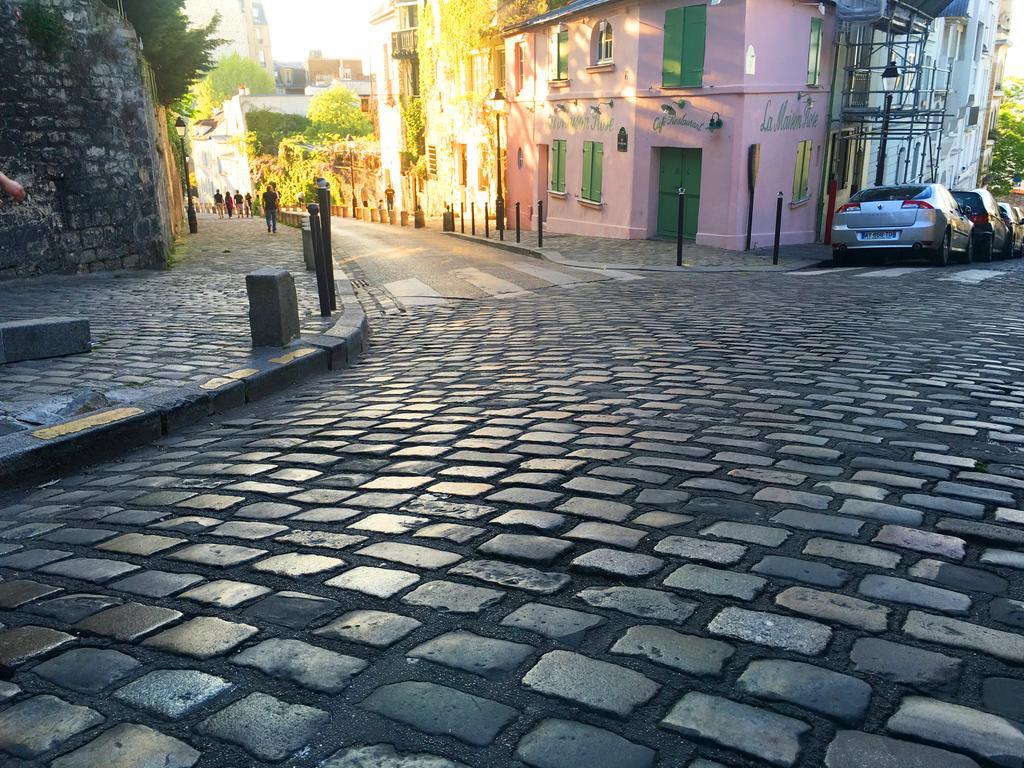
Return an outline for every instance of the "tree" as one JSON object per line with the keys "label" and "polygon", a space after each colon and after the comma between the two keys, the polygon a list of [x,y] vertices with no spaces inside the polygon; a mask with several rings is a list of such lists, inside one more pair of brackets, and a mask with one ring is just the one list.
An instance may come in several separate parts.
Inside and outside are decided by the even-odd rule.
{"label": "tree", "polygon": [[312,129],[315,134],[322,137],[332,135],[344,137],[349,134],[360,136],[369,134],[372,129],[370,121],[361,110],[359,98],[351,89],[338,85],[314,96],[307,114],[313,124]]}
{"label": "tree", "polygon": [[1024,79],[1015,78],[1004,81],[1004,96],[998,115],[997,136],[993,152],[992,164],[988,176],[988,185],[993,193],[1001,196],[1008,194],[1015,185],[1013,178],[1024,175]]}
{"label": "tree", "polygon": [[194,116],[201,118],[211,117],[216,108],[236,94],[240,86],[246,86],[252,94],[272,94],[276,91],[273,77],[260,65],[234,52],[220,61],[195,87],[196,102]]}
{"label": "tree", "polygon": [[311,122],[307,117],[300,115],[284,114],[265,109],[251,110],[245,115],[248,128],[254,139],[253,148],[255,154],[278,155],[280,142],[287,137],[303,133],[311,127]]}
{"label": "tree", "polygon": [[[224,41],[214,38],[219,19],[216,15],[206,26],[191,28],[183,11],[184,0],[122,0],[124,14],[142,40],[144,55],[154,73],[158,99],[163,105],[169,105],[183,97],[189,89],[212,65],[212,51]],[[107,6],[117,8],[118,0],[103,0]]]}

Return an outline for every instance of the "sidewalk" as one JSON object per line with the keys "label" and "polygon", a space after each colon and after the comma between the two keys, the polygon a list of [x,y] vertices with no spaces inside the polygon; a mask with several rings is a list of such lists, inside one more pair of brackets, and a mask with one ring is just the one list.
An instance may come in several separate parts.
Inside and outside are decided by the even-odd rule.
{"label": "sidewalk", "polygon": [[303,333],[321,333],[337,320],[320,317],[314,276],[304,269],[300,231],[281,226],[277,235],[267,235],[262,219],[226,220],[202,216],[198,235],[185,237],[174,255],[172,269],[162,272],[130,271],[86,275],[45,277],[0,283],[0,322],[57,315],[84,317],[90,321],[94,345],[92,353],[0,365],[0,436],[62,421],[113,406],[120,406],[179,391],[185,385],[201,385],[227,373],[253,367],[264,356],[251,350],[245,274],[261,267],[287,268],[295,278]]}

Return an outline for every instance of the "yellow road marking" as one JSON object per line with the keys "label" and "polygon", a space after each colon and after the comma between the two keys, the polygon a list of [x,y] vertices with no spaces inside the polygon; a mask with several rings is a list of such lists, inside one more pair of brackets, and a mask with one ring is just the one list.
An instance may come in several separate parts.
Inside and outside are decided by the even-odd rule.
{"label": "yellow road marking", "polygon": [[251,368],[244,368],[246,369],[241,369],[225,374],[225,377],[234,380],[242,379],[257,374],[259,369]]}
{"label": "yellow road marking", "polygon": [[234,382],[236,380],[226,377],[215,377],[200,385],[203,390],[213,390],[218,389]]}
{"label": "yellow road marking", "polygon": [[120,421],[144,413],[143,409],[135,407],[124,407],[98,413],[85,417],[31,432],[32,436],[44,440],[49,440],[83,431],[90,428]]}
{"label": "yellow road marking", "polygon": [[271,362],[280,364],[284,364],[303,357],[313,354],[316,350],[313,348],[301,348],[276,358],[271,358]]}

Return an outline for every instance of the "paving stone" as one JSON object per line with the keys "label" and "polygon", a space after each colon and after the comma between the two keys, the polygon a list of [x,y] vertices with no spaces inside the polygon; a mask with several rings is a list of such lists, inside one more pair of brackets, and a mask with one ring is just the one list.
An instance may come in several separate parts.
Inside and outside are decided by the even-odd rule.
{"label": "paving stone", "polygon": [[199,759],[200,753],[183,742],[142,725],[121,723],[104,732],[100,736],[74,751],[58,758],[51,764],[51,768],[95,768],[99,766],[106,768],[191,768]]}
{"label": "paving stone", "polygon": [[588,630],[605,623],[605,618],[599,615],[533,602],[521,606],[509,614],[500,622],[502,626],[515,627],[528,630],[566,644],[575,646],[580,644]]}
{"label": "paving stone", "polygon": [[1024,529],[974,521],[943,518],[936,523],[935,527],[939,530],[955,534],[968,539],[992,542],[1001,546],[1024,546]]}
{"label": "paving stone", "polygon": [[356,610],[345,614],[314,632],[316,635],[383,648],[390,647],[423,624],[413,618],[399,614],[370,610]]}
{"label": "paving stone", "polygon": [[203,580],[202,576],[192,573],[180,573],[152,570],[148,570],[130,576],[110,584],[110,588],[148,597],[166,597],[181,591]]}
{"label": "paving stone", "polygon": [[533,768],[564,768],[568,766],[587,766],[591,768],[654,768],[656,752],[650,748],[633,743],[610,731],[586,724],[560,719],[545,719],[523,737],[517,745],[515,757]]}
{"label": "paving stone", "polygon": [[120,604],[121,600],[109,596],[80,593],[55,598],[26,605],[23,609],[38,615],[46,616],[65,624],[73,624],[88,616],[98,612],[110,606]]}
{"label": "paving stone", "polygon": [[849,655],[857,672],[869,674],[924,690],[955,690],[960,677],[962,663],[959,659],[930,651],[875,638],[857,638]]}
{"label": "paving stone", "polygon": [[597,522],[585,522],[579,524],[564,534],[566,538],[600,542],[614,546],[629,549],[634,549],[647,534],[648,532],[622,526]]}
{"label": "paving stone", "polygon": [[937,616],[911,610],[908,615],[903,627],[903,631],[915,638],[944,645],[975,650],[1018,664],[1024,663],[1024,636],[942,616]]}
{"label": "paving stone", "polygon": [[994,549],[986,549],[981,555],[979,559],[981,563],[998,566],[1011,568],[1019,570],[1024,570],[1024,554],[1013,550]]}
{"label": "paving stone", "polygon": [[75,528],[69,528],[55,530],[46,534],[40,538],[52,543],[59,544],[85,546],[92,545],[117,535],[117,530]]}
{"label": "paving stone", "polygon": [[0,567],[16,570],[33,570],[71,556],[73,553],[69,551],[46,549],[32,549],[16,552],[0,557]]}
{"label": "paving stone", "polygon": [[777,594],[775,600],[776,604],[789,610],[826,621],[839,623],[873,632],[881,632],[887,628],[889,609],[854,597],[802,587],[791,587]]}
{"label": "paving stone", "polygon": [[599,548],[577,557],[570,562],[570,568],[577,571],[630,579],[643,578],[659,571],[663,565],[663,560],[651,556],[604,548]]}
{"label": "paving stone", "polygon": [[729,596],[748,601],[755,599],[767,584],[767,580],[749,574],[717,569],[695,564],[687,564],[673,571],[663,582],[666,586],[713,595]]}
{"label": "paving stone", "polygon": [[486,530],[479,527],[447,522],[427,524],[416,531],[412,536],[419,538],[439,539],[459,543],[465,543],[484,534]]}
{"label": "paving stone", "polygon": [[884,525],[871,541],[942,556],[950,559],[959,560],[963,558],[965,554],[964,548],[965,542],[959,538],[893,525]]}
{"label": "paving stone", "polygon": [[932,580],[960,590],[985,592],[991,594],[1002,594],[1006,592],[1009,586],[1006,580],[988,571],[960,566],[933,559],[921,559],[908,570],[908,575],[918,578]]}
{"label": "paving stone", "polygon": [[984,516],[985,505],[960,499],[922,494],[906,494],[901,497],[901,503],[921,507],[939,512],[978,519]]}
{"label": "paving stone", "polygon": [[152,555],[178,545],[185,542],[185,539],[158,535],[131,533],[127,533],[109,540],[96,546],[96,549],[118,553],[145,556]]}
{"label": "paving stone", "polygon": [[194,588],[180,595],[178,597],[224,608],[235,608],[270,592],[269,588],[254,584],[229,580],[215,580]]}
{"label": "paving stone", "polygon": [[334,550],[342,549],[367,540],[365,536],[338,533],[324,531],[302,530],[294,530],[289,533],[276,537],[275,541],[307,547],[320,548]]}
{"label": "paving stone", "polygon": [[182,670],[173,669],[153,671],[121,688],[113,694],[114,698],[131,707],[151,713],[170,720],[177,720],[189,715],[234,688],[233,684],[221,678],[196,670]]}
{"label": "paving stone", "polygon": [[560,573],[550,573],[523,566],[492,560],[471,560],[459,564],[447,572],[451,574],[465,576],[489,583],[511,588],[519,589],[537,594],[552,594],[560,590],[569,583],[570,579],[568,575]]}
{"label": "paving stone", "polygon": [[824,510],[829,506],[832,496],[780,488],[768,487],[757,492],[753,497],[754,501],[765,501],[789,505],[807,507],[811,509]]}
{"label": "paving stone", "polygon": [[443,634],[417,646],[408,652],[409,657],[428,660],[446,667],[462,670],[488,678],[496,679],[514,671],[528,658],[535,653],[534,646],[482,636],[462,630]]}
{"label": "paving stone", "polygon": [[809,583],[819,586],[834,587],[842,586],[850,577],[850,572],[814,561],[788,557],[776,556],[767,556],[750,568],[752,572]]}
{"label": "paving stone", "polygon": [[907,526],[918,526],[922,523],[923,515],[921,511],[906,507],[859,499],[846,499],[840,508],[839,513]]}
{"label": "paving stone", "polygon": [[702,539],[682,536],[667,536],[656,544],[655,551],[688,559],[727,565],[732,565],[739,562],[745,555],[748,547],[738,544],[707,541]]}
{"label": "paving stone", "polygon": [[96,583],[103,583],[117,577],[133,571],[139,570],[139,566],[127,562],[97,558],[71,558],[53,563],[40,568],[40,572]]}
{"label": "paving stone", "polygon": [[661,726],[689,737],[699,738],[750,755],[773,765],[792,766],[796,764],[801,750],[800,738],[812,728],[805,722],[726,699],[691,691],[683,696],[661,722]]}
{"label": "paving stone", "polygon": [[292,704],[262,693],[257,692],[251,694],[209,717],[197,726],[199,731],[210,736],[239,745],[256,758],[269,761],[280,761],[294,754],[308,745],[329,721],[330,715],[322,710],[302,705]]}
{"label": "paving stone", "polygon": [[1002,598],[996,598],[989,604],[989,613],[992,619],[1007,625],[1024,628],[1024,602]]}
{"label": "paving stone", "polygon": [[627,504],[606,500],[583,497],[572,497],[556,508],[556,512],[588,518],[592,518],[614,522],[623,522],[633,511],[633,507]]}
{"label": "paving stone", "polygon": [[386,744],[378,744],[369,746],[357,746],[340,750],[323,763],[319,768],[470,768],[463,763],[451,761],[437,756],[425,753],[399,753],[393,746]]}
{"label": "paving stone", "polygon": [[563,525],[566,518],[562,515],[534,510],[511,510],[489,521],[494,524],[510,526],[523,526],[541,530],[553,530]]}
{"label": "paving stone", "polygon": [[141,667],[141,663],[132,657],[115,650],[91,648],[78,648],[63,653],[32,668],[33,673],[64,688],[86,693],[98,693],[131,674]]}
{"label": "paving stone", "polygon": [[257,502],[239,508],[233,513],[235,517],[263,520],[284,518],[302,511],[302,506],[277,502]]}
{"label": "paving stone", "polygon": [[749,543],[772,547],[778,547],[787,540],[791,534],[784,529],[727,521],[720,521],[700,531],[700,535],[743,541]]}
{"label": "paving stone", "polygon": [[932,747],[878,735],[852,731],[839,731],[829,746],[825,758],[825,768],[938,768],[978,768],[978,763],[965,756]]}
{"label": "paving stone", "polygon": [[[682,511],[699,519],[710,517],[734,520],[763,519],[767,514],[767,510],[764,506],[733,499],[726,499],[718,497],[705,496],[693,498]],[[729,473],[730,475],[740,470],[735,470]]]}
{"label": "paving stone", "polygon": [[462,557],[456,553],[432,548],[395,542],[380,542],[357,550],[356,554],[394,562],[415,567],[430,569],[438,569],[460,561]]}
{"label": "paving stone", "polygon": [[885,724],[889,731],[925,741],[947,746],[1006,768],[1013,768],[1024,763],[1024,735],[1019,726],[1001,717],[958,705],[922,697],[911,696],[903,699],[898,710]]}
{"label": "paving stone", "polygon": [[9,610],[46,596],[62,591],[60,587],[53,586],[34,581],[19,579],[0,583],[0,608]]}
{"label": "paving stone", "polygon": [[1016,679],[1003,677],[988,677],[983,681],[982,696],[985,708],[995,713],[1019,722],[1024,721],[1024,682]]}
{"label": "paving stone", "polygon": [[971,599],[964,594],[899,578],[877,574],[869,574],[862,579],[858,588],[859,592],[866,596],[888,601],[913,605],[954,613],[967,613],[971,606]]}
{"label": "paving stone", "polygon": [[856,536],[865,523],[859,520],[826,514],[786,509],[772,517],[770,521],[789,527],[848,536]]}
{"label": "paving stone", "polygon": [[364,660],[307,644],[297,640],[273,638],[248,648],[230,659],[233,664],[257,669],[271,677],[288,680],[310,690],[326,693],[338,693],[346,687],[354,676],[363,671],[369,664]]}
{"label": "paving stone", "polygon": [[29,625],[8,629],[0,629],[0,666],[12,667],[34,657],[45,654],[77,639],[72,635],[45,627]]}
{"label": "paving stone", "polygon": [[199,533],[204,531],[221,523],[223,521],[218,518],[199,516],[181,516],[151,524],[149,527],[162,530],[172,530],[184,533]]}
{"label": "paving stone", "polygon": [[882,568],[893,569],[899,564],[902,558],[900,554],[877,548],[853,543],[821,538],[813,538],[808,541],[803,550],[803,554],[819,557],[825,557]]}
{"label": "paving stone", "polygon": [[303,576],[320,574],[335,570],[345,565],[345,561],[337,558],[320,555],[293,552],[274,556],[255,563],[250,567],[254,570],[293,578]]}
{"label": "paving stone", "polygon": [[934,493],[970,499],[984,503],[994,503],[1003,506],[1012,506],[1016,503],[1013,494],[1009,492],[960,483],[945,481],[939,481],[934,487]]}
{"label": "paving stone", "polygon": [[736,685],[739,689],[760,698],[791,703],[799,707],[823,714],[846,724],[857,724],[863,720],[868,710],[872,693],[871,686],[859,679],[809,664],[784,660],[756,660],[751,662],[737,680]]}
{"label": "paving stone", "polygon": [[470,745],[483,747],[491,743],[499,732],[519,714],[516,710],[500,703],[441,685],[425,682],[401,682],[379,687],[363,700],[359,706],[394,720],[405,723],[425,733],[451,736]]}
{"label": "paving stone", "polygon": [[426,606],[443,613],[477,614],[502,600],[506,594],[500,591],[440,580],[436,580],[424,583],[403,597],[402,602],[411,605]]}
{"label": "paving stone", "polygon": [[698,604],[683,600],[672,593],[666,591],[624,586],[614,586],[605,588],[590,588],[577,593],[576,597],[594,607],[605,608],[646,619],[655,619],[672,623],[683,624],[696,609]]}
{"label": "paving stone", "polygon": [[0,713],[0,750],[16,757],[30,759],[59,747],[75,736],[103,722],[105,718],[98,712],[90,708],[71,704],[59,698],[48,695],[40,695],[17,703]]}
{"label": "paving stone", "polygon": [[669,529],[681,526],[693,520],[691,516],[662,511],[653,511],[643,513],[632,520],[630,524],[650,527],[660,529]]}
{"label": "paving stone", "polygon": [[375,513],[349,525],[348,528],[382,533],[395,534],[407,533],[429,522],[430,518],[386,513]]}
{"label": "paving stone", "polygon": [[227,653],[253,635],[257,633],[257,628],[250,625],[225,621],[218,617],[197,617],[155,635],[144,641],[142,645],[178,654],[201,659],[207,659]]}
{"label": "paving stone", "polygon": [[287,531],[288,527],[284,525],[260,522],[238,521],[233,520],[223,523],[209,531],[209,535],[250,540],[258,540],[272,537]]}
{"label": "paving stone", "polygon": [[735,607],[727,607],[720,611],[708,625],[708,630],[714,634],[809,655],[817,655],[823,651],[831,639],[832,631],[826,626],[816,622],[764,612],[752,611]]}
{"label": "paving stone", "polygon": [[244,610],[242,614],[247,617],[297,629],[302,629],[335,611],[341,605],[338,601],[304,593],[291,591],[281,591],[265,597]]}
{"label": "paving stone", "polygon": [[726,643],[684,634],[660,626],[643,625],[631,627],[611,646],[610,653],[644,657],[655,663],[695,675],[720,675],[723,666],[734,653],[734,649]]}
{"label": "paving stone", "polygon": [[567,700],[585,707],[626,717],[637,707],[643,705],[655,695],[661,686],[643,675],[627,668],[567,651],[555,650],[547,653],[527,672],[522,682],[526,688],[542,694]]}
{"label": "paving stone", "polygon": [[572,548],[572,543],[554,538],[528,535],[512,534],[498,534],[477,548],[479,553],[516,561],[545,565],[550,563]]}
{"label": "paving stone", "polygon": [[194,563],[221,568],[225,568],[243,563],[268,553],[266,550],[235,545],[211,543],[200,543],[176,551],[166,556],[171,559]]}

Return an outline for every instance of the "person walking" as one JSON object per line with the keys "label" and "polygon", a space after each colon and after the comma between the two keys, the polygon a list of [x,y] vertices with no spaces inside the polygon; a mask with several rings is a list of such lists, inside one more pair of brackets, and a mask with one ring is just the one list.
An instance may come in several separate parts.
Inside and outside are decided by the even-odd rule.
{"label": "person walking", "polygon": [[253,199],[251,193],[247,192],[245,196],[245,214],[247,218],[253,218],[253,207],[252,209]]}
{"label": "person walking", "polygon": [[262,200],[266,221],[268,233],[276,233],[277,221],[277,215],[279,199],[275,184],[271,183],[263,194]]}
{"label": "person walking", "polygon": [[233,218],[234,210],[234,203],[233,198],[229,190],[228,190],[225,196],[225,205],[227,216],[229,219]]}
{"label": "person walking", "polygon": [[244,198],[238,189],[234,196],[235,208],[239,219],[243,219],[245,206]]}
{"label": "person walking", "polygon": [[224,195],[217,189],[214,196],[214,200],[215,208],[219,218],[224,219]]}
{"label": "person walking", "polygon": [[387,210],[390,212],[394,209],[395,191],[390,184],[385,190],[385,194]]}

